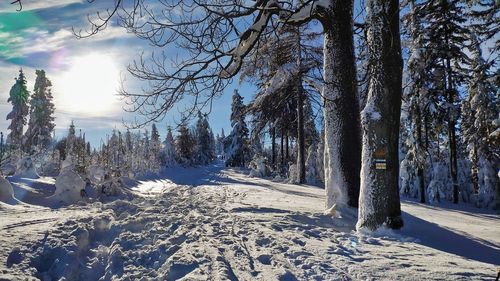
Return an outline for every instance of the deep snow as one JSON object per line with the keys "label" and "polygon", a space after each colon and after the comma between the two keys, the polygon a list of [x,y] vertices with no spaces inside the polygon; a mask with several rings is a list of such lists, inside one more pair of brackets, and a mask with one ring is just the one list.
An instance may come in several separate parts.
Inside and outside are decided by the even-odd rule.
{"label": "deep snow", "polygon": [[54,180],[49,178],[31,179],[10,177],[16,202],[0,203],[0,280],[32,278],[55,280],[64,277],[68,280],[179,280],[461,280],[495,279],[500,259],[500,216],[483,210],[451,205],[430,206],[407,201],[402,206],[405,227],[400,231],[384,230],[369,234],[354,233],[354,220],[339,221],[323,214],[325,197],[323,189],[279,183],[259,178],[251,178],[241,172],[214,165],[200,168],[173,168],[163,171],[162,176],[129,183],[135,196],[133,200],[116,200],[110,203],[92,202],[51,209],[49,198],[54,191]]}

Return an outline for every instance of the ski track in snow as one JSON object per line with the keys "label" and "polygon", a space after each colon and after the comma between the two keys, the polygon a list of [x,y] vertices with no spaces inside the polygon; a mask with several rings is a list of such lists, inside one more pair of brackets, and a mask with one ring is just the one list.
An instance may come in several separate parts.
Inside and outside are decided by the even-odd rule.
{"label": "ski track in snow", "polygon": [[[338,222],[322,214],[324,205],[324,190],[315,187],[290,185],[257,178],[250,178],[240,172],[213,165],[208,167],[182,169],[176,168],[166,172],[167,180],[163,178],[140,181],[135,192],[145,192],[145,196],[139,196],[131,201],[119,200],[104,204],[99,202],[52,209],[24,204],[12,206],[0,204],[0,280],[32,279],[55,280],[64,277],[68,280],[479,280],[487,279],[494,280],[500,262],[500,220],[498,215],[432,206],[406,201],[402,206],[406,227],[400,231],[381,231],[371,234],[358,234],[353,231],[355,221]],[[161,193],[158,185],[165,185]]]}

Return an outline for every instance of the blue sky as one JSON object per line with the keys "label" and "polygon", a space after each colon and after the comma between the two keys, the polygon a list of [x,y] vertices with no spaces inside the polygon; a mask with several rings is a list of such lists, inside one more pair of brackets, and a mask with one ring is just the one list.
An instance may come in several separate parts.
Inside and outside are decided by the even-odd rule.
{"label": "blue sky", "polygon": [[[126,78],[126,87],[130,89],[138,89],[141,85],[127,74],[126,67],[143,51],[149,52],[152,48],[145,42],[127,33],[124,29],[113,24],[96,36],[85,39],[78,39],[71,33],[72,28],[79,29],[88,27],[87,16],[103,9],[107,1],[96,1],[92,4],[79,0],[48,0],[44,1],[25,1],[22,12],[14,11],[18,7],[8,4],[12,1],[1,1],[0,6],[0,131],[7,133],[8,121],[4,118],[11,109],[11,105],[7,102],[9,91],[21,66],[28,77],[28,89],[33,90],[35,69],[45,69],[53,84],[53,92],[56,109],[56,136],[60,137],[66,134],[71,120],[75,121],[76,126],[84,131],[94,147],[110,133],[113,128],[123,128],[123,120],[133,120],[136,116],[122,111],[123,102],[118,100],[112,92],[118,87],[108,88],[116,84],[108,84],[113,79],[118,83],[121,76]],[[229,123],[231,96],[234,89],[238,88],[246,102],[251,99],[254,89],[251,85],[245,84],[239,85],[236,81],[227,88],[222,96],[214,101],[212,112],[209,117],[213,132],[219,132],[223,127],[227,134],[231,128]],[[180,118],[179,111],[187,105],[180,103],[179,108],[175,108],[157,125],[163,137],[168,125],[174,126]],[[96,77],[80,68],[95,68],[100,77]],[[176,55],[175,50],[167,50],[172,56]],[[84,75],[90,75],[88,80]],[[104,86],[96,85],[102,82]]]}

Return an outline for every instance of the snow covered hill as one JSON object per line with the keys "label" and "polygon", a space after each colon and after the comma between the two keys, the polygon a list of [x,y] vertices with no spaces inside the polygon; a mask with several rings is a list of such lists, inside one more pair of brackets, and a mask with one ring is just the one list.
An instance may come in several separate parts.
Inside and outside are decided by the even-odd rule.
{"label": "snow covered hill", "polygon": [[[163,177],[137,182],[131,189],[137,194],[133,200],[117,200],[110,203],[97,202],[53,209],[20,202],[16,204],[0,203],[0,280],[35,278],[46,280],[133,280],[433,280],[494,280],[500,265],[500,216],[461,206],[460,210],[447,205],[431,206],[405,201],[402,206],[406,225],[402,231],[381,231],[369,234],[354,233],[354,221],[339,221],[323,215],[324,191],[316,187],[290,185],[247,176],[241,172],[214,165],[200,168],[175,168],[167,170]],[[14,194],[20,196],[19,184],[14,183]]]}

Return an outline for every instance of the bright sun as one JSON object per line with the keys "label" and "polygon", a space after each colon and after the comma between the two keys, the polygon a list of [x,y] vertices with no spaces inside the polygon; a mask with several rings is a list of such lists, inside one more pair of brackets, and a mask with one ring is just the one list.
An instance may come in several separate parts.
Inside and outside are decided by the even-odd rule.
{"label": "bright sun", "polygon": [[69,71],[63,74],[57,85],[58,90],[57,92],[58,106],[61,110],[73,113],[78,113],[88,115],[104,115],[119,108],[117,93],[119,86],[119,72],[111,57],[98,54],[90,54],[85,56],[79,57],[73,60]]}

